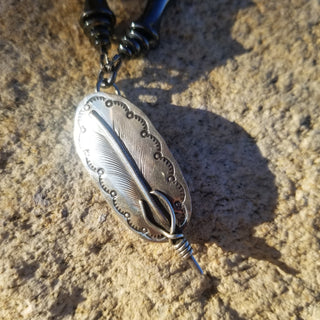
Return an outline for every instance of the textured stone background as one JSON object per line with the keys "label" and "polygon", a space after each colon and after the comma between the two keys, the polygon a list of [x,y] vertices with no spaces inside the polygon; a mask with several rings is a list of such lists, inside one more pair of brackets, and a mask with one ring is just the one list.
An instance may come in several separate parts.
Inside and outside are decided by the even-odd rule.
{"label": "textured stone background", "polygon": [[[19,1],[9,0],[0,3],[1,90],[0,95],[0,210],[1,257],[0,268],[0,319],[305,319],[320,319],[319,193],[320,135],[319,87],[320,5],[316,0],[272,1],[229,0],[176,1],[163,19],[161,46],[145,58],[128,62],[121,69],[118,84],[124,94],[146,112],[164,137],[180,164],[190,186],[194,206],[193,217],[186,233],[206,274],[201,278],[177,258],[168,244],[156,244],[145,242],[126,229],[112,213],[84,170],[74,150],[72,134],[75,107],[84,95],[93,91],[98,70],[98,55],[90,46],[78,24],[83,1]],[[122,2],[108,1],[125,22],[141,13],[142,4],[127,0]]]}

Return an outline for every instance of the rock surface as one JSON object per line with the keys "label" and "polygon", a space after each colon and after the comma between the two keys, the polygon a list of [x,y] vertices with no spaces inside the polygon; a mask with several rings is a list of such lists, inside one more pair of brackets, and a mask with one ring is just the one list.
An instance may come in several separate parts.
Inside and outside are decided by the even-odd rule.
{"label": "rock surface", "polygon": [[[126,62],[120,71],[118,85],[127,97],[147,113],[168,143],[188,181],[193,201],[193,217],[185,232],[205,273],[201,278],[177,257],[168,244],[157,244],[145,242],[126,229],[113,214],[83,168],[74,150],[72,133],[75,108],[84,95],[94,90],[98,68],[98,55],[83,34],[78,24],[83,1],[1,1],[0,40],[1,55],[0,66],[1,91],[0,96],[0,240],[0,319],[235,319],[320,319],[320,240],[320,203],[319,199],[320,131],[319,88],[320,6],[316,0],[242,1],[178,1],[172,4],[162,22],[160,47],[144,58]],[[142,13],[136,1],[119,2],[109,1],[116,14],[127,20]]]}

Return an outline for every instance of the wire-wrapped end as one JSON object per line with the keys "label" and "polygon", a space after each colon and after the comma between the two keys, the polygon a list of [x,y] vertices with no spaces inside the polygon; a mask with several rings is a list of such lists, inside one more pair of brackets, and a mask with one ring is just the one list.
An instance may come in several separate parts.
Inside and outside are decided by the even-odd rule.
{"label": "wire-wrapped end", "polygon": [[149,51],[150,49],[154,48],[158,45],[159,41],[159,35],[156,31],[151,28],[135,22],[132,22],[129,29],[127,30],[126,35],[122,38],[118,49],[119,53],[129,58],[138,56]]}
{"label": "wire-wrapped end", "polygon": [[104,52],[110,47],[111,43],[110,39],[112,34],[115,23],[115,17],[105,0],[86,0],[85,2],[84,11],[80,19],[80,24],[84,31],[86,35],[90,40],[93,45]]}
{"label": "wire-wrapped end", "polygon": [[169,0],[149,0],[145,9],[141,17],[136,22],[132,22],[124,37],[120,41],[118,50],[120,54],[128,58],[136,57],[142,54],[146,53],[151,49],[155,48],[159,42],[159,32],[161,19]]}
{"label": "wire-wrapped end", "polygon": [[195,259],[193,255],[193,250],[191,246],[188,241],[184,238],[181,238],[175,241],[171,241],[174,243],[174,247],[182,258],[183,259],[187,260],[193,269],[195,269],[198,273],[202,275],[204,273],[203,272],[197,261]]}

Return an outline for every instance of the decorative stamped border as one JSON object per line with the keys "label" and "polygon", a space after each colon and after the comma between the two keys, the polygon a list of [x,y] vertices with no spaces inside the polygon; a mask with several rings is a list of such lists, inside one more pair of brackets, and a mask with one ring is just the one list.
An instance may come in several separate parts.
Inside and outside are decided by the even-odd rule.
{"label": "decorative stamped border", "polygon": [[[180,193],[181,199],[185,199],[187,192],[182,185],[177,179],[174,166],[170,160],[163,155],[160,141],[152,134],[150,132],[147,121],[130,109],[127,104],[119,100],[113,100],[96,92],[96,95],[87,97],[87,101],[84,100],[77,116],[77,123],[80,130],[78,138],[78,146],[80,141],[81,133],[85,133],[86,129],[81,123],[81,114],[88,112],[92,109],[94,109],[94,102],[99,100],[104,102],[106,108],[119,107],[126,113],[126,117],[130,120],[136,120],[142,127],[140,134],[142,138],[150,138],[154,144],[156,151],[153,156],[155,160],[163,161],[168,169],[167,182],[175,185]],[[131,222],[130,213],[123,211],[117,201],[117,194],[116,190],[110,190],[103,182],[101,178],[104,172],[102,168],[96,168],[90,160],[89,150],[82,150],[87,168],[98,175],[97,181],[101,190],[109,196],[110,196],[115,210],[121,215],[131,229],[147,239],[153,241],[162,241],[167,239],[161,235],[152,234],[147,228],[143,228],[136,226]],[[182,227],[187,223],[188,219],[185,208],[180,201],[173,205],[180,211],[181,217],[180,221],[184,221],[178,227]]]}

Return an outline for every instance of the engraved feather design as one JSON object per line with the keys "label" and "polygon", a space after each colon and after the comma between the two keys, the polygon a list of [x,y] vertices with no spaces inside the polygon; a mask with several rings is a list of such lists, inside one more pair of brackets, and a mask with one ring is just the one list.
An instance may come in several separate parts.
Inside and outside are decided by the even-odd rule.
{"label": "engraved feather design", "polygon": [[163,201],[158,200],[157,189],[169,198],[173,206],[177,201],[181,205],[181,209],[177,209],[177,224],[180,228],[190,219],[191,203],[187,187],[179,168],[161,137],[143,113],[136,107],[121,97],[98,93],[86,97],[78,106],[76,117],[75,134],[76,147],[82,161],[108,200],[129,227],[147,239],[157,241],[163,241],[165,237],[149,225],[141,211],[150,213],[156,224],[166,230],[170,229],[170,218],[168,218],[167,209],[163,207]]}
{"label": "engraved feather design", "polygon": [[102,171],[97,173],[101,176],[100,179],[105,186],[108,182],[108,187],[112,190],[118,190],[119,193],[123,193],[127,194],[129,200],[133,199],[131,202],[131,207],[138,207],[138,205],[134,199],[141,197],[141,193],[135,186],[134,178],[130,176],[124,165],[119,158],[119,156],[114,150],[111,145],[106,139],[100,127],[98,129],[91,134],[91,142],[89,147],[90,153],[95,155],[94,160],[95,158],[94,165]]}
{"label": "engraved feather design", "polygon": [[95,129],[88,132],[88,134],[84,134],[84,138],[81,145],[91,155],[92,163],[98,170],[102,184],[108,184],[111,189],[110,194],[112,193],[119,196],[123,195],[126,199],[128,206],[127,211],[137,210],[141,209],[140,201],[144,200],[152,210],[154,215],[155,221],[163,227],[168,228],[169,223],[156,204],[150,194],[150,190],[139,171],[134,161],[119,137],[110,125],[94,110],[88,112],[88,126]]}
{"label": "engraved feather design", "polygon": [[194,268],[202,275],[202,270],[192,255],[192,248],[181,232],[182,227],[190,219],[191,201],[187,186],[179,167],[162,138],[145,115],[136,107],[124,98],[98,92],[88,96],[80,103],[77,109],[74,133],[77,151],[83,163],[102,191],[105,197],[129,228],[149,240],[158,241],[169,240],[182,258],[187,259]]}

